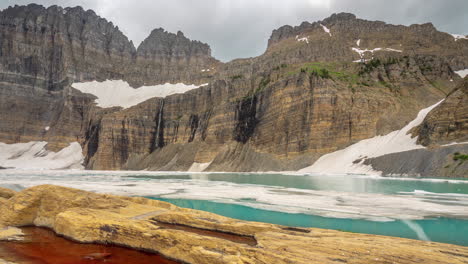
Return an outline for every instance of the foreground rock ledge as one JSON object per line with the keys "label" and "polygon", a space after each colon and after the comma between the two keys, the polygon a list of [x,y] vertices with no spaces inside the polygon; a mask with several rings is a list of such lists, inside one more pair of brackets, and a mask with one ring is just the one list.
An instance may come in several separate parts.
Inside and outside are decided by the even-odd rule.
{"label": "foreground rock ledge", "polygon": [[43,185],[24,190],[8,199],[0,200],[0,229],[9,226],[17,227],[31,225],[50,228],[59,234],[79,242],[115,244],[160,253],[170,258],[186,263],[308,263],[451,263],[468,263],[468,247],[382,236],[351,233],[319,229],[298,229],[269,224],[236,220],[205,212],[177,207],[168,203],[149,199],[103,195],[69,188],[47,185]]}

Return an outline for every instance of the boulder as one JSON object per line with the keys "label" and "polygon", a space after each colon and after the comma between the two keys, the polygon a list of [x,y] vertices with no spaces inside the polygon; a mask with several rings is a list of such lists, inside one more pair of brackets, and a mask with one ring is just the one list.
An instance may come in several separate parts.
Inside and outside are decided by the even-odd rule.
{"label": "boulder", "polygon": [[8,199],[15,195],[17,192],[13,190],[1,187],[0,188],[0,198]]}

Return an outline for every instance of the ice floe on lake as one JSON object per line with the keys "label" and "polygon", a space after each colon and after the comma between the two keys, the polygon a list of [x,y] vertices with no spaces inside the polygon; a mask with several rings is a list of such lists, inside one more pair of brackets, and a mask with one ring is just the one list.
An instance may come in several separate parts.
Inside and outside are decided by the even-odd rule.
{"label": "ice floe on lake", "polygon": [[[171,172],[111,172],[89,171],[44,171],[32,172],[8,170],[0,171],[0,186],[17,186],[30,187],[43,184],[53,184],[102,193],[108,193],[120,195],[156,197],[179,199],[208,200],[221,203],[238,204],[260,209],[290,213],[300,213],[328,217],[362,219],[377,221],[391,221],[397,219],[404,219],[411,220],[437,216],[468,218],[468,194],[441,194],[423,193],[417,190],[413,193],[389,194],[349,192],[339,191],[303,189],[266,185],[238,183],[225,181],[211,181],[203,178],[210,174],[203,173]],[[440,202],[443,197],[452,199],[450,203]],[[350,175],[348,184],[357,184]],[[317,176],[313,179],[320,181],[321,176]]]}

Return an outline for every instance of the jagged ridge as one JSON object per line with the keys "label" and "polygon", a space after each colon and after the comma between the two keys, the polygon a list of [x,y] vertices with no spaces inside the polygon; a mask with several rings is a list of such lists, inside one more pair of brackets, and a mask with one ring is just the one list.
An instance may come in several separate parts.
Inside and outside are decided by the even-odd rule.
{"label": "jagged ridge", "polygon": [[[456,41],[449,34],[438,32],[429,25],[404,27],[357,19],[350,14],[337,14],[318,23],[306,23],[288,33],[274,33],[269,49],[262,56],[223,64],[212,58],[208,45],[188,40],[182,33],[170,34],[161,29],[155,30],[137,50],[122,48],[120,54],[108,53],[104,47],[127,47],[125,39],[121,38],[122,45],[103,45],[101,33],[86,29],[79,40],[69,45],[56,35],[61,46],[50,46],[48,41],[38,42],[38,54],[44,54],[43,50],[60,51],[64,56],[51,72],[53,76],[68,76],[68,82],[98,78],[124,79],[137,86],[143,84],[186,81],[194,83],[211,82],[209,85],[184,94],[152,99],[125,110],[114,108],[102,109],[95,106],[93,97],[79,93],[67,84],[63,84],[64,89],[43,89],[20,70],[14,70],[19,81],[5,79],[4,85],[0,85],[1,99],[12,103],[2,104],[1,117],[5,121],[0,128],[0,140],[11,143],[38,140],[54,142],[56,148],[63,147],[64,142],[79,141],[87,154],[86,167],[92,169],[128,169],[187,170],[193,162],[211,163],[209,170],[291,170],[306,167],[321,155],[344,147],[360,140],[399,129],[421,109],[442,99],[460,78],[452,71],[465,65],[468,52],[465,39]],[[18,39],[29,45],[31,40],[41,40],[37,33],[25,32],[18,25],[13,31],[3,27],[0,34],[10,33],[10,39]],[[403,51],[382,50],[363,58],[371,61],[365,64],[352,62],[360,57],[352,48],[357,46],[366,49],[384,48],[399,49]],[[85,50],[84,62],[67,59],[70,55]],[[61,17],[64,11],[56,8],[41,9]],[[308,42],[296,40],[295,33],[308,38]],[[72,65],[88,65],[92,65],[84,71]],[[72,28],[78,28],[82,21],[74,20]],[[8,58],[12,61],[23,54],[18,53]],[[116,27],[107,26],[118,36]],[[67,69],[73,69],[74,75],[70,77]],[[103,19],[93,18],[105,24]],[[10,64],[3,62],[1,68]],[[46,132],[44,126],[51,126]],[[435,44],[432,38],[440,42]],[[96,33],[99,37],[91,38]]]}

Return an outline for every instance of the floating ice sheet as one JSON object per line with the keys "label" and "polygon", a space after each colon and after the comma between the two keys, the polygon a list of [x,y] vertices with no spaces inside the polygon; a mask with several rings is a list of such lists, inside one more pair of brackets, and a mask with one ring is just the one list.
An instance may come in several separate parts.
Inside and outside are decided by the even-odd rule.
{"label": "floating ice sheet", "polygon": [[[361,193],[351,192],[289,188],[285,187],[253,184],[241,184],[223,181],[210,181],[203,178],[210,174],[203,173],[170,172],[111,172],[89,171],[45,171],[31,172],[7,170],[0,172],[0,181],[1,185],[29,187],[42,184],[53,184],[77,188],[95,192],[134,196],[148,196],[179,199],[189,199],[208,200],[223,203],[238,204],[260,209],[290,213],[301,213],[328,217],[365,219],[377,221],[391,221],[395,219],[423,219],[429,217],[453,217],[468,218],[468,194],[425,193],[417,190],[398,194]],[[154,177],[124,177],[130,175],[152,176]],[[349,175],[350,184],[353,184],[352,177],[362,177]],[[168,177],[169,175],[182,177]],[[255,173],[250,175],[255,178]],[[317,181],[322,177],[317,176]]]}

